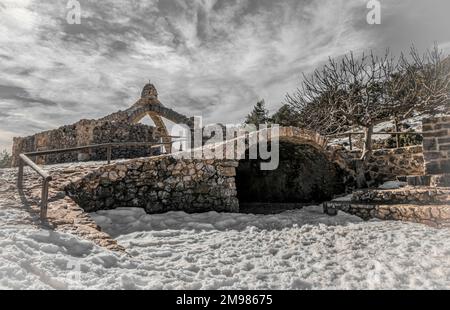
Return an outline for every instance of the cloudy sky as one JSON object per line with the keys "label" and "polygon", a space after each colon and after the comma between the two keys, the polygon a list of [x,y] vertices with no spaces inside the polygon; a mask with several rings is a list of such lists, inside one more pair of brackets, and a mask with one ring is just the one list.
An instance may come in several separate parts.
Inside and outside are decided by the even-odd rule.
{"label": "cloudy sky", "polygon": [[407,49],[413,43],[420,49],[426,49],[436,41],[446,52],[450,51],[450,0],[382,0],[381,25],[369,25],[366,21],[368,0],[185,0],[107,1],[81,0],[81,25],[69,25],[66,19],[68,0],[0,0],[0,148],[10,148],[12,137],[26,135],[72,123],[82,118],[97,118],[129,106],[138,98],[142,87],[149,79],[158,87],[161,101],[167,106],[187,115],[202,115],[207,122],[240,122],[258,100],[264,98],[272,113],[280,106],[286,93],[296,89],[302,72],[307,73],[331,56],[338,56],[351,50],[357,52],[372,48],[381,51],[389,47],[395,53]]}

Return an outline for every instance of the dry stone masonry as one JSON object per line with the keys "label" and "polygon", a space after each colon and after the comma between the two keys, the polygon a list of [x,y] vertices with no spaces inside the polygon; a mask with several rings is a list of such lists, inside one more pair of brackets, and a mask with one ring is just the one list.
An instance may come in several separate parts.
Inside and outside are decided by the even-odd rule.
{"label": "dry stone masonry", "polygon": [[[166,142],[166,149],[170,152],[172,141],[164,124],[162,117],[179,124],[185,124],[192,128],[192,119],[176,112],[164,106],[158,99],[158,93],[153,84],[147,84],[142,91],[141,98],[127,110],[114,113],[97,120],[82,120],[72,125],[64,126],[57,129],[43,132],[27,137],[18,137],[13,140],[13,166],[17,166],[19,154],[27,152],[58,149],[63,149],[96,144],[116,142]],[[97,149],[86,154],[76,152],[51,155],[37,158],[37,163],[48,164],[92,160],[104,160],[107,152],[103,149]],[[136,158],[154,155],[154,151],[146,147],[137,148],[113,149],[112,158]],[[148,115],[153,121],[156,126],[148,126],[137,123]]]}
{"label": "dry stone masonry", "polygon": [[[374,150],[367,163],[367,167],[365,169],[365,179],[368,185],[375,186],[382,184],[387,181],[391,181],[396,180],[398,176],[420,175],[424,175],[424,164],[423,149],[421,145],[415,146],[392,149],[382,149]],[[344,162],[343,166],[346,166],[355,173],[357,168],[356,166],[361,156],[361,150],[348,151],[344,148],[340,148],[340,149],[332,151],[337,154],[336,161]]]}
{"label": "dry stone masonry", "polygon": [[423,141],[425,164],[425,171],[427,175],[440,176],[432,179],[438,184],[450,184],[446,182],[450,178],[444,174],[450,174],[450,116],[443,116],[445,117],[430,118],[423,121],[423,131],[424,141]]}
{"label": "dry stone masonry", "polygon": [[122,163],[104,166],[92,172],[85,177],[69,184],[66,188],[67,193],[85,210],[90,212],[121,207],[142,207],[149,213],[162,213],[170,211],[183,211],[191,213],[211,211],[226,212],[239,212],[239,203],[236,197],[236,191],[235,178],[237,162],[220,160],[177,160],[169,155],[143,159],[138,159]]}
{"label": "dry stone masonry", "polygon": [[365,220],[375,219],[401,221],[419,223],[438,228],[450,228],[450,205],[426,205],[419,207],[414,204],[399,204],[395,205],[385,204],[340,203],[327,203],[324,208],[326,213],[333,214],[338,210],[355,215]]}
{"label": "dry stone masonry", "polygon": [[[141,124],[133,124],[118,122],[87,120],[82,120],[75,124],[61,127],[57,129],[43,132],[27,137],[14,138],[13,151],[13,166],[17,166],[18,162],[18,155],[21,153],[46,150],[61,149],[97,144],[116,142],[159,142],[159,136],[154,127]],[[99,148],[86,153],[73,152],[54,154],[39,157],[36,161],[40,164],[52,164],[92,160],[106,160],[106,150]],[[114,148],[112,151],[112,158],[129,158],[144,157],[153,155],[156,151],[146,147],[136,147],[134,148]]]}

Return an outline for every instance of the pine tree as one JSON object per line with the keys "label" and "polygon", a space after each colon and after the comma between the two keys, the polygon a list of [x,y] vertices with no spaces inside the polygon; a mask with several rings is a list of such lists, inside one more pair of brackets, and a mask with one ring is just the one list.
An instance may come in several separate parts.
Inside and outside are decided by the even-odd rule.
{"label": "pine tree", "polygon": [[285,126],[290,127],[288,126],[300,127],[299,116],[299,114],[288,106],[287,104],[284,104],[275,114],[274,113],[270,119],[270,123],[273,124],[277,124],[281,126]]}
{"label": "pine tree", "polygon": [[249,114],[247,116],[244,123],[250,125],[254,125],[258,127],[263,124],[267,124],[269,121],[269,112],[265,107],[265,101],[260,99],[254,107],[252,112]]}

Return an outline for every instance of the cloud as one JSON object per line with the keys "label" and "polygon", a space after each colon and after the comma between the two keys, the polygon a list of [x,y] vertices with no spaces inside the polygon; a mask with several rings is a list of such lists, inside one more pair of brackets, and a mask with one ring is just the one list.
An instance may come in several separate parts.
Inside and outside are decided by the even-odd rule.
{"label": "cloud", "polygon": [[[399,3],[392,0],[383,1],[383,25],[371,26],[366,23],[366,0],[194,0],[108,1],[80,0],[82,12],[82,25],[68,25],[66,21],[66,1],[2,0],[0,7],[0,110],[1,129],[20,136],[74,122],[81,118],[96,118],[128,107],[138,98],[142,87],[150,79],[158,88],[162,103],[186,115],[202,115],[206,122],[237,122],[242,120],[259,98],[264,98],[272,111],[279,107],[286,93],[296,88],[302,72],[309,72],[331,56],[339,56],[350,50],[359,51],[364,49],[393,46],[397,50],[407,48],[411,40],[418,40],[420,47],[430,45],[431,40],[450,42],[448,28],[438,29],[448,24],[441,17],[448,5],[441,0],[422,2],[415,0]],[[417,18],[423,10],[426,18]]]}
{"label": "cloud", "polygon": [[[23,109],[28,107],[33,104],[37,104],[48,107],[56,106],[58,104],[53,101],[37,97],[31,96],[26,89],[20,87],[14,86],[0,85],[0,100],[16,100],[19,104],[18,108]],[[24,74],[23,72],[18,74]]]}

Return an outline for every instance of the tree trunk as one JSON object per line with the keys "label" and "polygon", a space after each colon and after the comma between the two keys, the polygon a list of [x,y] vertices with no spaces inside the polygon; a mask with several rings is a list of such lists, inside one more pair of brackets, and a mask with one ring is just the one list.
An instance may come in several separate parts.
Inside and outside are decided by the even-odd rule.
{"label": "tree trunk", "polygon": [[364,138],[364,146],[362,155],[361,160],[363,160],[365,163],[372,153],[372,144],[373,128],[374,130],[373,125],[372,125],[364,129],[365,133]]}

